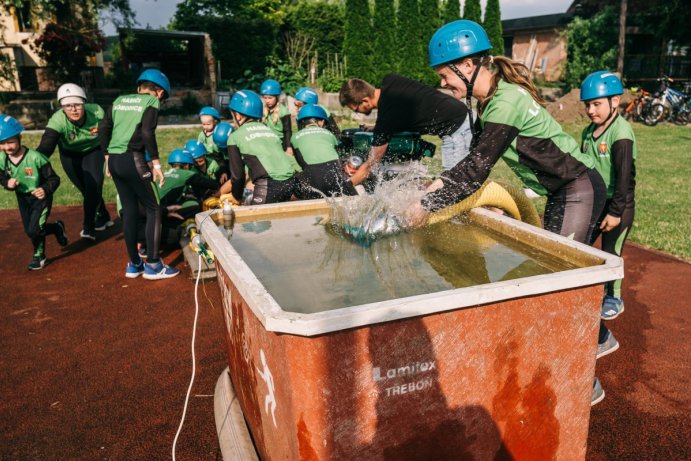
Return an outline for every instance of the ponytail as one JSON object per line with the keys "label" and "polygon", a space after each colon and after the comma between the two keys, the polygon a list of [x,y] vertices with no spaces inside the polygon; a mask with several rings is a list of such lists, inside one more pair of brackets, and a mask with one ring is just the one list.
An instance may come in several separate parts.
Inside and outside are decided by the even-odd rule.
{"label": "ponytail", "polygon": [[493,73],[488,97],[483,102],[480,107],[481,112],[497,91],[499,80],[503,80],[508,83],[515,84],[521,87],[527,91],[537,103],[544,107],[546,103],[543,98],[539,95],[538,91],[532,82],[530,70],[525,65],[512,60],[503,56],[485,56],[477,59],[477,64],[481,65]]}

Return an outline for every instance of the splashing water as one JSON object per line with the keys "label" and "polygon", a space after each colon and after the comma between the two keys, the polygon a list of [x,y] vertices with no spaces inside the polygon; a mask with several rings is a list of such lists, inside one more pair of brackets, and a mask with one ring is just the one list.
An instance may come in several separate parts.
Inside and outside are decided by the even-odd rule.
{"label": "splashing water", "polygon": [[334,233],[351,238],[357,243],[366,247],[379,238],[396,234],[406,229],[405,211],[412,205],[421,199],[425,193],[424,184],[427,173],[427,168],[419,162],[411,162],[397,169],[393,175],[391,168],[384,167],[379,170],[376,177],[376,184],[372,193],[351,197],[345,197],[339,200],[328,200],[331,208],[327,228]]}

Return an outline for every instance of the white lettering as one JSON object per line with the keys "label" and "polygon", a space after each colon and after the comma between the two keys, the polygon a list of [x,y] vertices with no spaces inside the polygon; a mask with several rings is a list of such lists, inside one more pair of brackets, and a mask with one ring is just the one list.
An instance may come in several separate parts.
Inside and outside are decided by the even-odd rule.
{"label": "white lettering", "polygon": [[415,382],[406,383],[406,384],[392,386],[385,388],[385,393],[387,397],[407,394],[420,391],[431,388],[433,384],[433,379],[430,377],[424,378]]}
{"label": "white lettering", "polygon": [[416,375],[416,374],[429,372],[436,369],[435,361],[431,361],[427,362],[419,362],[395,368],[389,368],[382,376],[382,371],[380,367],[373,367],[372,371],[373,381],[378,382],[390,379],[412,376]]}

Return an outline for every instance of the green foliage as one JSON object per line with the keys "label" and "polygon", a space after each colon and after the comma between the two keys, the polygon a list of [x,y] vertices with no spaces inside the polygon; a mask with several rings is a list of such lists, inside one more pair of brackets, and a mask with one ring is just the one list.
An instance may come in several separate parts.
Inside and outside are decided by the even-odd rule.
{"label": "green foliage", "polygon": [[307,80],[307,73],[305,69],[301,67],[295,67],[286,62],[276,58],[270,58],[267,68],[265,70],[265,78],[277,80],[281,85],[284,92],[288,94],[294,94],[300,87],[304,85]]}
{"label": "green foliage", "polygon": [[457,20],[461,18],[461,8],[459,0],[446,0],[443,11],[443,23],[445,24]]}
{"label": "green foliage", "polygon": [[441,19],[439,5],[439,0],[419,0],[420,16],[420,41],[423,52],[423,60],[422,64],[424,68],[421,75],[421,80],[425,83],[431,85],[436,85],[439,80],[435,72],[428,64],[428,45],[431,38],[434,33],[441,25]]}
{"label": "green foliage", "polygon": [[371,20],[368,0],[346,0],[345,5],[345,33],[343,47],[343,53],[347,62],[346,71],[348,77],[352,77],[361,78],[367,80],[372,80],[373,69],[372,48],[371,36],[372,32]]}
{"label": "green foliage", "polygon": [[503,56],[505,51],[504,48],[504,42],[502,34],[501,16],[499,0],[488,0],[486,6],[483,26],[488,35],[492,47],[491,54],[498,56]]}
{"label": "green foliage", "polygon": [[325,65],[323,63],[320,77],[318,79],[318,84],[321,89],[326,92],[337,92],[340,88],[346,79],[345,65],[342,59],[340,59],[338,54],[333,55],[327,55]]}
{"label": "green foliage", "polygon": [[584,77],[595,71],[605,69],[611,69],[616,67],[618,36],[618,14],[611,8],[607,8],[589,19],[585,19],[577,17],[568,25],[564,33],[566,38],[568,58],[566,62],[565,73],[565,83],[572,88],[579,87]]}
{"label": "green foliage", "polygon": [[267,63],[267,58],[275,53],[279,42],[277,18],[269,16],[267,12],[241,9],[243,1],[235,0],[216,1],[210,0],[186,0],[178,4],[171,28],[175,30],[200,31],[208,32],[212,40],[213,54],[217,62],[220,61],[221,75],[224,80],[232,80],[243,78],[243,72],[247,69],[254,73],[262,73]]}
{"label": "green foliage", "polygon": [[427,40],[423,45],[420,33],[421,26],[419,5],[417,0],[399,0],[397,36],[399,43],[399,63],[400,61],[399,73],[417,80],[423,80],[428,71],[427,66]]}
{"label": "green foliage", "polygon": [[314,48],[320,57],[328,54],[341,53],[344,36],[344,11],[342,5],[338,3],[332,3],[325,0],[301,0],[295,5],[288,8],[286,21],[282,28],[282,32],[300,33],[312,38],[314,42]]}
{"label": "green foliage", "polygon": [[377,85],[386,74],[398,72],[399,66],[397,50],[398,46],[398,41],[396,35],[396,20],[395,9],[393,0],[375,0],[374,7],[374,41],[375,67],[372,72],[373,76],[373,84]]}
{"label": "green foliage", "polygon": [[471,20],[479,24],[483,23],[482,22],[482,14],[480,0],[466,0],[464,5],[463,18],[466,19]]}

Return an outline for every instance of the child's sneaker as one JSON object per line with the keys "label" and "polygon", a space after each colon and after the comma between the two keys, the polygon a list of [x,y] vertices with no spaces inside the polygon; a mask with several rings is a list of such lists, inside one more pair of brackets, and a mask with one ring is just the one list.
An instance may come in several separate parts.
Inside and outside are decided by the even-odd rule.
{"label": "child's sneaker", "polygon": [[603,400],[605,396],[605,392],[600,383],[598,378],[595,376],[591,397],[591,407]]}
{"label": "child's sneaker", "polygon": [[95,236],[93,231],[88,231],[83,229],[83,230],[80,231],[80,237],[85,240],[89,240],[94,241],[96,240],[96,236]]}
{"label": "child's sneaker", "polygon": [[114,226],[114,222],[107,216],[103,217],[97,217],[96,220],[94,230],[97,231],[103,231],[107,228],[113,227]]}
{"label": "child's sneaker", "polygon": [[155,263],[145,263],[143,277],[148,280],[155,280],[171,278],[177,276],[180,272],[180,270],[169,266],[164,264],[160,260]]}
{"label": "child's sneaker", "polygon": [[46,260],[45,256],[33,256],[31,261],[28,266],[28,270],[34,271],[38,270],[41,270],[44,266],[46,262]]}
{"label": "child's sneaker", "polygon": [[59,231],[55,234],[58,242],[61,247],[63,247],[67,246],[69,242],[65,227],[64,222],[60,220],[57,220],[55,224],[59,227]]}
{"label": "child's sneaker", "polygon": [[601,318],[604,320],[610,320],[614,319],[620,315],[624,310],[624,303],[622,299],[618,298],[608,295],[606,295],[603,301],[601,312]]}
{"label": "child's sneaker", "polygon": [[598,344],[597,349],[597,353],[596,358],[598,359],[615,351],[619,348],[619,344],[614,336],[611,331],[607,331],[607,334],[604,341]]}
{"label": "child's sneaker", "polygon": [[125,275],[128,278],[136,278],[144,272],[144,262],[140,259],[139,263],[135,264],[128,262]]}

